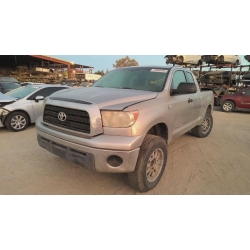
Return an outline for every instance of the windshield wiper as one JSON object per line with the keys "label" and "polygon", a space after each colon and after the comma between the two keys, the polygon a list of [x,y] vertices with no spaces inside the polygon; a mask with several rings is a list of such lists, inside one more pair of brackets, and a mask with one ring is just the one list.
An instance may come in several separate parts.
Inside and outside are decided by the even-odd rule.
{"label": "windshield wiper", "polygon": [[133,89],[135,88],[125,87],[120,87],[120,89]]}

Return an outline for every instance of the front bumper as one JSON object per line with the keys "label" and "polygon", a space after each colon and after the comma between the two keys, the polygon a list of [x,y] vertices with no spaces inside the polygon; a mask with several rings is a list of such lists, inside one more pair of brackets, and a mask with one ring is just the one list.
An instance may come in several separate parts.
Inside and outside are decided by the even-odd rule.
{"label": "front bumper", "polygon": [[[130,137],[100,135],[90,139],[78,137],[53,130],[43,124],[40,117],[36,123],[37,132],[38,136],[37,137],[39,145],[54,154],[70,161],[81,165],[86,168],[92,169],[101,172],[118,173],[134,172],[141,144],[143,140],[144,136]],[[116,167],[109,165],[107,161],[108,157],[114,155],[122,158],[122,163],[120,166]]]}

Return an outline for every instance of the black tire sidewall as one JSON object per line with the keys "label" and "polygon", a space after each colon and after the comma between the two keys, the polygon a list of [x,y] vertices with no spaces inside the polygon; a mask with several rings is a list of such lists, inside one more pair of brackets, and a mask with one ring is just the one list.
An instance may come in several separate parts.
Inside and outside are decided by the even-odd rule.
{"label": "black tire sidewall", "polygon": [[[146,186],[146,191],[149,190],[150,190],[156,186],[160,180],[162,176],[166,166],[167,162],[167,149],[166,144],[162,138],[156,138],[153,144],[149,143],[151,144],[147,151],[146,150],[146,154],[142,155],[140,153],[139,157],[142,158],[139,160],[140,164],[142,164],[141,168],[143,181],[145,188]],[[147,161],[148,163],[149,158],[151,155],[157,148],[160,148],[163,152],[164,157],[163,164],[161,171],[159,175],[155,181],[151,182],[148,181],[146,175]]]}
{"label": "black tire sidewall", "polygon": [[[29,122],[28,118],[26,114],[22,112],[11,112],[13,113],[9,114],[7,118],[6,117],[5,126],[6,126],[8,130],[15,132],[17,132],[25,130],[27,127]],[[23,116],[26,120],[26,124],[22,129],[18,130],[12,127],[11,124],[11,119],[15,116],[17,115],[19,115]]]}

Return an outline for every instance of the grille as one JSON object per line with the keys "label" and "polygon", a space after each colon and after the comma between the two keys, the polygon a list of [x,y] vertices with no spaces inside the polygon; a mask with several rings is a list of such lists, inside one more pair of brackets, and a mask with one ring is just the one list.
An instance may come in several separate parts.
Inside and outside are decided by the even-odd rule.
{"label": "grille", "polygon": [[[50,105],[46,105],[44,111],[43,119],[46,123],[54,125],[60,127],[75,131],[77,131],[85,133],[90,133],[90,122],[89,115],[86,111],[78,110],[55,106]],[[60,112],[64,112],[66,115],[66,120],[61,122],[58,118],[59,111]]]}

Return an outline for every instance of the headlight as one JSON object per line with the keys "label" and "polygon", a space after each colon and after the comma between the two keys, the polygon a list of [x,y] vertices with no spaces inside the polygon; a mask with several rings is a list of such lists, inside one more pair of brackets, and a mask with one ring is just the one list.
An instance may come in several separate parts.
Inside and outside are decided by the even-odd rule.
{"label": "headlight", "polygon": [[0,115],[4,116],[8,114],[10,112],[8,110],[2,109],[0,107]]}
{"label": "headlight", "polygon": [[138,117],[139,113],[138,111],[101,111],[102,120],[104,128],[105,127],[110,127],[123,128],[128,127],[134,124]]}

